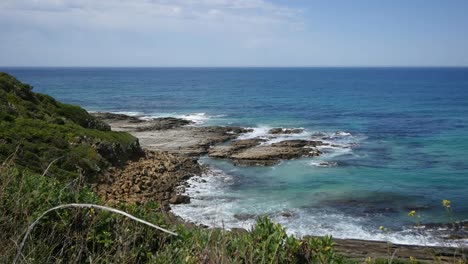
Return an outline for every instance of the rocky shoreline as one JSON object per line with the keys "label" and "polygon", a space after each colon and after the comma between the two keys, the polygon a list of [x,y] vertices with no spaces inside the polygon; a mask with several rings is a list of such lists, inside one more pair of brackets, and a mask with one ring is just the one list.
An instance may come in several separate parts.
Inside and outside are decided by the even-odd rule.
{"label": "rocky shoreline", "polygon": [[[190,126],[193,122],[183,119],[168,117],[142,120],[134,116],[126,116],[121,114],[103,113],[94,113],[94,116],[110,125],[114,131],[121,131],[128,132],[139,139],[140,145],[145,149],[157,151],[165,151],[176,154],[182,154],[197,158],[206,154],[213,158],[226,159],[237,165],[246,165],[251,166],[255,165],[266,166],[272,165],[284,160],[318,156],[322,153],[316,147],[327,144],[320,141],[312,140],[285,140],[271,144],[263,144],[266,140],[258,138],[239,140],[239,136],[246,133],[252,132],[252,129],[232,126]],[[274,128],[268,132],[272,135],[284,134],[285,135],[302,133],[303,129],[288,129]]]}
{"label": "rocky shoreline", "polygon": [[173,154],[166,152],[159,152],[146,150],[143,156],[137,160],[128,162],[126,166],[120,168],[114,167],[110,168],[92,186],[93,190],[108,203],[124,202],[128,203],[139,204],[150,201],[156,201],[160,202],[164,210],[169,211],[169,203],[176,204],[190,202],[190,197],[182,194],[185,191],[179,188],[186,180],[192,176],[201,174],[203,169],[195,159],[186,156]]}
{"label": "rocky shoreline", "polygon": [[[108,113],[93,113],[94,116],[108,124],[115,131],[123,131],[128,132],[139,139],[140,144],[145,150],[145,154],[137,160],[128,162],[124,167],[111,167],[92,187],[107,203],[122,202],[128,202],[137,204],[150,201],[157,201],[162,205],[162,209],[170,214],[170,204],[189,203],[191,198],[183,194],[184,187],[191,176],[201,175],[205,168],[198,163],[198,158],[203,155],[207,155],[212,158],[228,160],[236,165],[247,166],[268,166],[276,164],[282,160],[319,156],[321,152],[317,147],[328,144],[321,141],[313,140],[285,140],[270,144],[265,144],[265,139],[259,138],[237,139],[243,134],[253,131],[244,127],[203,126],[194,126],[190,120],[169,117],[165,118],[143,119],[139,117]],[[441,263],[448,263],[455,255],[466,259],[465,251],[461,248],[397,245],[385,242],[348,239],[335,239],[338,251],[346,257],[363,260],[366,256],[377,257],[393,256],[405,259],[412,257],[425,261]],[[274,128],[268,132],[273,135],[302,133],[303,129],[290,129]]]}

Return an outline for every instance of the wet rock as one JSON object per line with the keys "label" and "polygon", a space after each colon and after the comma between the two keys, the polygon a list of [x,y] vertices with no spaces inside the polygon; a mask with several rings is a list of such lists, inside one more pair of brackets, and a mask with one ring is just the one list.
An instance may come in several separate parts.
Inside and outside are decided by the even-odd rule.
{"label": "wet rock", "polygon": [[298,128],[294,128],[290,129],[286,128],[273,128],[268,131],[269,134],[277,135],[275,134],[298,134],[304,132],[304,129]]}
{"label": "wet rock", "polygon": [[254,219],[255,219],[256,215],[254,214],[241,213],[237,214],[235,214],[232,216],[238,220],[243,221]]}
{"label": "wet rock", "polygon": [[320,162],[318,165],[318,166],[323,167],[331,167],[336,166],[339,164],[336,162]]}
{"label": "wet rock", "polygon": [[408,205],[403,208],[408,212],[413,210],[417,211],[421,211],[430,209],[431,207],[427,205]]}
{"label": "wet rock", "polygon": [[95,116],[95,117],[104,122],[109,123],[113,121],[124,121],[132,123],[140,123],[145,121],[141,120],[138,116],[130,116],[122,114],[111,113],[105,112],[97,112],[95,113],[91,113],[91,115]]}
{"label": "wet rock", "polygon": [[210,157],[217,158],[221,158],[225,159],[229,158],[234,154],[240,151],[245,149],[254,147],[261,144],[261,143],[266,141],[266,140],[258,138],[252,138],[254,139],[237,140],[233,141],[230,145],[226,145],[216,146],[210,149],[209,150],[208,154]]}
{"label": "wet rock", "polygon": [[304,157],[311,157],[320,155],[322,153],[316,148],[317,144],[317,141],[295,140],[286,140],[281,142],[269,145],[263,145],[243,150],[230,156],[236,162],[240,164],[253,165],[270,165],[278,163],[281,160],[286,160]]}
{"label": "wet rock", "polygon": [[137,127],[136,130],[140,132],[145,131],[164,130],[176,128],[191,124],[193,124],[193,122],[189,120],[177,118],[170,117],[167,117],[163,118],[156,118],[146,122],[148,123],[148,124],[144,126]]}
{"label": "wet rock", "polygon": [[294,215],[290,212],[282,212],[281,215],[282,217],[289,218],[293,216]]}
{"label": "wet rock", "polygon": [[261,144],[267,140],[256,138],[252,139],[240,140],[233,141],[230,145],[215,146],[209,150],[209,156],[215,158],[230,159],[237,165],[246,165],[250,166],[254,165],[267,166],[276,164],[281,160],[286,160],[304,157],[311,157],[320,155],[321,153],[316,147],[321,145],[321,141],[299,140],[287,140],[269,145]]}
{"label": "wet rock", "polygon": [[238,151],[243,149],[250,148],[260,145],[261,143],[266,141],[265,139],[257,138],[251,138],[253,139],[237,140],[232,142],[230,146],[234,151]]}
{"label": "wet rock", "polygon": [[466,230],[468,233],[468,221],[460,221],[462,222],[446,223],[425,223],[421,225],[427,229],[436,229],[455,230]]}
{"label": "wet rock", "polygon": [[314,147],[322,145],[322,143],[321,141],[303,140],[285,140],[280,142],[272,144],[272,146],[279,147],[302,148],[300,147]]}
{"label": "wet rock", "polygon": [[185,204],[190,203],[190,197],[185,195],[175,195],[168,201],[172,204]]}
{"label": "wet rock", "polygon": [[368,208],[364,210],[363,211],[364,214],[372,214],[370,215],[379,214],[394,214],[398,213],[398,210],[395,209],[390,207],[384,207],[382,208]]}

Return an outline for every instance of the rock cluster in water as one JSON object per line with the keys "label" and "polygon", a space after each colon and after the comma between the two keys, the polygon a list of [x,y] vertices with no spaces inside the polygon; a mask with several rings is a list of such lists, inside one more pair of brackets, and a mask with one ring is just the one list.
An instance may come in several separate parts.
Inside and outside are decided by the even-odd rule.
{"label": "rock cluster in water", "polygon": [[[244,133],[253,131],[247,128],[227,126],[186,126],[193,123],[188,120],[177,118],[158,118],[143,120],[136,117],[126,117],[126,115],[106,113],[96,113],[95,115],[102,120],[110,124],[113,130],[129,132],[140,140],[140,144],[147,149],[159,151],[165,151],[197,157],[206,154],[213,158],[227,159],[232,161],[235,165],[258,165],[267,166],[276,164],[282,160],[294,159],[304,157],[313,157],[321,154],[317,147],[324,144],[320,141],[306,140],[286,140],[271,144],[264,144],[266,140],[259,138],[234,140]],[[273,128],[268,133],[272,135],[278,135],[283,134],[288,135],[302,133],[304,130],[300,128],[284,129],[286,128]],[[227,142],[231,143],[227,145],[220,145]]]}
{"label": "rock cluster in water", "polygon": [[[168,203],[177,204],[190,202],[190,197],[183,195],[184,190],[177,189],[190,177],[201,174],[202,168],[197,161],[198,157],[207,153],[210,157],[229,160],[238,165],[259,165],[266,166],[275,164],[282,160],[317,156],[321,154],[317,147],[324,144],[320,141],[306,140],[285,140],[275,143],[269,144],[265,139],[257,138],[238,140],[239,135],[252,132],[252,129],[229,126],[193,126],[191,121],[172,117],[144,119],[139,117],[108,113],[94,113],[95,117],[109,124],[113,130],[128,132],[138,138],[142,147],[146,149],[145,154],[137,160],[128,162],[124,167],[114,167],[107,171],[93,186],[96,192],[108,203],[120,202],[139,203],[150,201],[159,201],[168,209]],[[274,128],[268,132],[273,135],[302,133],[304,129],[292,129]]]}
{"label": "rock cluster in water", "polygon": [[316,148],[322,144],[322,142],[309,140],[286,140],[270,144],[262,144],[266,140],[258,138],[252,138],[254,139],[237,140],[232,142],[230,145],[216,146],[209,150],[209,156],[214,158],[231,159],[235,164],[242,165],[261,165],[265,166],[277,164],[281,160],[285,160],[306,157],[311,157],[320,155],[322,153]]}

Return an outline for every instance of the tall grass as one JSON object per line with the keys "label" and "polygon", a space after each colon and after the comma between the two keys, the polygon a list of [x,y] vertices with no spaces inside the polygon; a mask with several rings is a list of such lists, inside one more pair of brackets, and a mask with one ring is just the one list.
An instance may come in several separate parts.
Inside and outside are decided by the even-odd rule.
{"label": "tall grass", "polygon": [[[51,210],[38,221],[25,240],[18,263],[350,263],[335,253],[331,238],[319,238],[303,241],[287,235],[284,228],[265,217],[259,219],[250,232],[232,232],[220,229],[206,229],[188,226],[175,222],[170,222],[169,217],[160,211],[156,202],[137,206],[125,204],[116,204],[112,206],[158,226],[177,232],[178,236],[174,236],[135,221],[123,216],[93,208],[64,208],[60,210]],[[73,203],[102,204],[101,200],[94,194],[80,178],[67,182],[61,182],[49,172],[40,174],[21,169],[15,166],[13,157],[2,164],[0,168],[0,251],[0,263],[12,263],[27,229],[42,214],[51,208],[65,204]]]}

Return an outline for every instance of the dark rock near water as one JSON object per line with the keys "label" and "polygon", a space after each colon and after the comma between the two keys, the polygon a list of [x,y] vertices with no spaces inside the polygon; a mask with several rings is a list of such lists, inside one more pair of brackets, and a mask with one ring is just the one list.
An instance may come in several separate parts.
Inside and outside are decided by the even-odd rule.
{"label": "dark rock near water", "polygon": [[293,216],[294,215],[290,212],[282,212],[281,215],[282,217],[289,218]]}
{"label": "dark rock near water", "polygon": [[130,116],[122,114],[108,113],[99,112],[97,113],[93,113],[94,116],[100,120],[109,123],[113,128],[117,127],[125,130],[141,132],[146,131],[150,131],[165,130],[172,129],[188,125],[193,124],[193,122],[189,120],[178,118],[170,117],[152,118],[143,120],[141,116]]}
{"label": "dark rock near water", "polygon": [[290,129],[286,128],[273,128],[268,131],[269,134],[277,135],[275,134],[298,134],[304,132],[304,129],[298,128],[294,128]]}
{"label": "dark rock near water", "polygon": [[238,220],[242,221],[251,220],[256,218],[256,215],[254,214],[241,213],[240,214],[236,214],[232,215]]}
{"label": "dark rock near water", "polygon": [[180,127],[187,125],[193,124],[193,122],[188,120],[177,118],[169,117],[165,117],[167,118],[156,118],[149,121],[148,122],[149,124],[144,126],[138,127],[137,126],[136,131],[142,132],[143,131],[166,130]]}
{"label": "dark rock near water", "polygon": [[418,211],[428,210],[432,208],[428,205],[408,205],[403,208],[407,211],[408,211],[408,212],[413,210]]}
{"label": "dark rock near water", "polygon": [[242,150],[231,155],[229,158],[233,159],[236,164],[245,165],[262,165],[266,166],[275,164],[282,160],[294,159],[304,157],[312,157],[320,155],[321,153],[316,147],[318,143],[316,141],[296,140],[287,140],[269,145],[262,145]]}
{"label": "dark rock near water", "polygon": [[95,112],[97,113],[92,113],[92,115],[101,120],[108,123],[112,121],[126,121],[132,123],[138,123],[145,122],[137,116],[129,116],[124,114],[120,114],[104,112]]}
{"label": "dark rock near water", "polygon": [[185,204],[190,203],[190,197],[185,195],[175,195],[168,201],[172,204]]}
{"label": "dark rock near water", "polygon": [[336,162],[320,162],[318,165],[321,167],[331,167],[336,166],[339,164]]}

